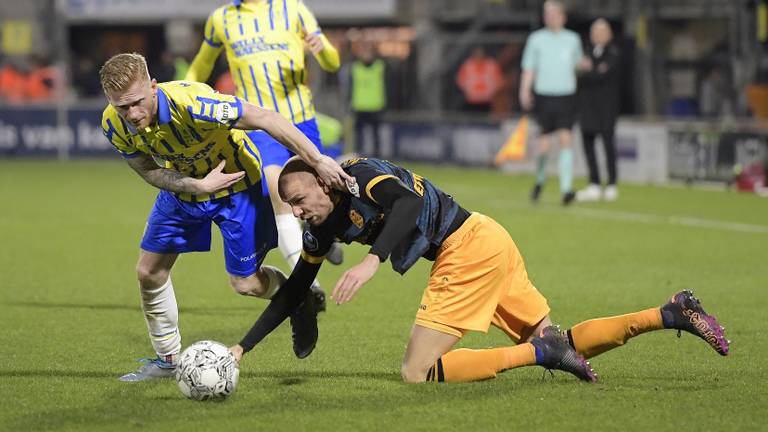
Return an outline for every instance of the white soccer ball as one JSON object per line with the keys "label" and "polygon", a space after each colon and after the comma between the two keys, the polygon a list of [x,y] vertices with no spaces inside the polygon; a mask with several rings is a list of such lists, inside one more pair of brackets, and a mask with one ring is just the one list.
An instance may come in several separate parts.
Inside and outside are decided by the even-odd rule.
{"label": "white soccer ball", "polygon": [[175,373],[175,377],[180,390],[187,397],[194,400],[223,400],[234,392],[239,378],[239,368],[234,356],[225,345],[214,341],[199,341],[188,347],[182,352]]}

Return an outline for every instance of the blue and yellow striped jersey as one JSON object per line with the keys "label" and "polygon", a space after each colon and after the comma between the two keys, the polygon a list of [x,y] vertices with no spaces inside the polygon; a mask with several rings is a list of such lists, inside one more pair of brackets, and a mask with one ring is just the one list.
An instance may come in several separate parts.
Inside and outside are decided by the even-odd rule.
{"label": "blue and yellow striped jersey", "polygon": [[233,79],[237,87],[237,96],[258,106],[276,111],[295,124],[314,118],[314,107],[307,81],[304,50],[304,36],[315,33],[323,40],[325,48],[316,56],[322,68],[331,71],[337,70],[339,66],[338,52],[322,34],[315,17],[300,0],[267,0],[245,3],[235,0],[234,2],[216,9],[207,19],[204,32],[204,41],[186,76],[186,80],[205,81],[222,49],[226,49],[226,56]]}
{"label": "blue and yellow striped jersey", "polygon": [[226,161],[224,172],[246,171],[246,177],[226,190],[213,194],[198,195],[186,193],[178,194],[180,199],[193,202],[202,201],[223,197],[246,189],[251,186],[260,184],[261,174],[261,158],[255,145],[242,130],[230,129],[239,119],[243,112],[242,102],[236,97],[217,93],[206,84],[182,81],[158,83],[157,96],[157,113],[156,122],[143,130],[137,130],[120,116],[111,104],[103,111],[102,124],[103,132],[110,142],[124,158],[135,157],[141,152],[165,161],[165,167],[195,178],[202,178],[222,161]]}

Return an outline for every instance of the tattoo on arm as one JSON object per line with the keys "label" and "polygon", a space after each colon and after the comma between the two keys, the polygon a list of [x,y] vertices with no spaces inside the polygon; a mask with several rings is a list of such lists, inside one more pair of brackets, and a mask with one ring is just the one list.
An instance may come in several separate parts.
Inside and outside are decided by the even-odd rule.
{"label": "tattoo on arm", "polygon": [[168,169],[158,166],[151,156],[144,154],[125,160],[132,169],[148,183],[158,188],[177,193],[196,193],[190,181],[190,177],[184,175],[176,171]]}

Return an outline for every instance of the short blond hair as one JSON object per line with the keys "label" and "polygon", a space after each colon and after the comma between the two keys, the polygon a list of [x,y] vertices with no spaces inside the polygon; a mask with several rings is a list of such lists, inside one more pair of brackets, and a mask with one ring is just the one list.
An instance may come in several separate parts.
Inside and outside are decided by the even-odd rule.
{"label": "short blond hair", "polygon": [[149,75],[146,60],[141,54],[135,53],[122,53],[112,57],[104,63],[99,72],[101,85],[104,92],[118,92],[126,90],[132,84],[140,80],[149,81]]}

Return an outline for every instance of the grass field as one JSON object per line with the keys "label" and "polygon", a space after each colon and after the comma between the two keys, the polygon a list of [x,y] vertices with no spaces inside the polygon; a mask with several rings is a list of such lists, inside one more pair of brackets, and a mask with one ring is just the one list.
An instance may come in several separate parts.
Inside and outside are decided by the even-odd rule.
{"label": "grass field", "polygon": [[[623,185],[619,202],[560,208],[554,180],[545,190],[542,204],[533,208],[527,200],[530,177],[505,177],[491,171],[416,166],[417,170],[454,195],[466,208],[491,215],[509,230],[525,257],[530,276],[549,301],[556,321],[567,327],[588,318],[625,313],[661,304],[681,287],[692,287],[708,311],[718,315],[732,341],[732,355],[723,359],[698,338],[669,331],[643,335],[592,362],[602,381],[590,386],[560,372],[543,380],[541,367],[509,371],[490,381],[457,385],[407,385],[400,382],[399,364],[430,265],[421,262],[403,278],[385,266],[350,305],[332,306],[321,316],[319,348],[306,360],[294,359],[287,323],[275,331],[242,362],[238,392],[224,403],[199,403],[184,399],[172,381],[123,384],[115,378],[137,367],[136,359],[151,354],[134,274],[140,236],[155,193],[122,162],[88,161],[67,163],[0,161],[0,326],[0,430],[282,430],[539,430],[768,430],[761,414],[768,404],[765,361],[768,351],[763,326],[768,308],[768,200],[741,193]],[[219,236],[215,233],[212,253],[187,255],[180,259],[173,273],[185,346],[199,339],[215,339],[229,344],[237,342],[265,306],[264,301],[237,296],[226,283]],[[470,334],[461,346],[482,348],[510,343],[502,333],[492,328],[488,335]],[[331,288],[342,269],[325,265],[320,282]],[[367,249],[361,246],[346,247],[347,263],[355,263]],[[274,251],[268,262],[283,266]]]}

